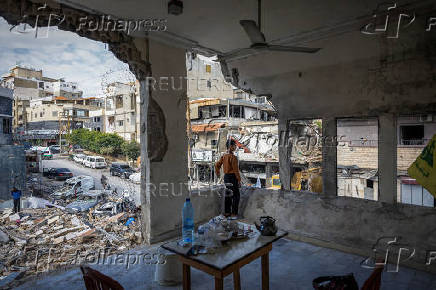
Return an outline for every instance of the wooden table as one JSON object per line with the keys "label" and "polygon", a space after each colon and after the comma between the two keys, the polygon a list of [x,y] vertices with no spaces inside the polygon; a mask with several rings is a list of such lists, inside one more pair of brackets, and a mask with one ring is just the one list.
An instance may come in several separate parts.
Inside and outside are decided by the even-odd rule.
{"label": "wooden table", "polygon": [[178,241],[173,241],[162,245],[163,248],[177,254],[183,265],[183,289],[187,290],[191,289],[191,284],[190,267],[196,268],[215,277],[215,289],[219,290],[223,289],[223,280],[226,275],[233,274],[234,286],[235,290],[241,289],[240,274],[240,268],[258,258],[261,257],[262,272],[262,290],[269,290],[269,253],[272,249],[272,243],[287,235],[287,232],[282,231],[278,231],[275,236],[262,236],[256,231],[249,239],[230,241],[224,247],[220,248],[213,254],[200,254],[196,256],[188,256],[187,253],[191,247],[182,247],[177,244]]}

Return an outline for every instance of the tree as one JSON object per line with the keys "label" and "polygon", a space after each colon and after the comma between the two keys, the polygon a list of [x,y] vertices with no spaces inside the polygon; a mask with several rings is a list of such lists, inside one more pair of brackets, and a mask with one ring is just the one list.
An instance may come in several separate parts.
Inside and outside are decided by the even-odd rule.
{"label": "tree", "polygon": [[140,145],[136,141],[132,141],[130,142],[124,142],[121,147],[123,154],[132,160],[136,160],[140,155]]}

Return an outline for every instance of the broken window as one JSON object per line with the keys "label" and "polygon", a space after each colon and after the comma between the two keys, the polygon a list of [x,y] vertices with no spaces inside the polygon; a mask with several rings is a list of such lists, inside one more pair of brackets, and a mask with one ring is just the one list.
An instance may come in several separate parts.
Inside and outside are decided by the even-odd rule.
{"label": "broken window", "polygon": [[[337,119],[337,134],[336,138],[337,158],[337,195],[374,200],[378,200],[378,118],[366,117],[368,118],[345,118]],[[333,146],[333,142],[329,142],[329,145]]]}
{"label": "broken window", "polygon": [[397,119],[398,144],[397,149],[397,202],[422,206],[435,207],[435,201],[433,195],[421,185],[419,181],[409,175],[408,170],[421,154],[426,146],[436,133],[436,114],[415,114],[411,115],[400,115]]}
{"label": "broken window", "polygon": [[11,120],[6,118],[4,118],[3,121],[3,133],[6,134],[11,134]]}
{"label": "broken window", "polygon": [[402,125],[404,126],[400,126],[400,145],[423,145],[424,141],[424,125]]}
{"label": "broken window", "polygon": [[322,193],[322,120],[318,119],[308,119],[306,120],[292,120],[288,122],[288,139],[286,143],[287,148],[290,157],[291,171],[291,189],[295,191],[307,191],[317,193]]}
{"label": "broken window", "polygon": [[123,107],[123,97],[121,94],[120,96],[116,96],[116,109],[124,108]]}

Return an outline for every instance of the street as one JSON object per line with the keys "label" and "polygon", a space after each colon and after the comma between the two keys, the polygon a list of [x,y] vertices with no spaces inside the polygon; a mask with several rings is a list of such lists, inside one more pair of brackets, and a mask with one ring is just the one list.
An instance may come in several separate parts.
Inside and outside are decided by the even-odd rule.
{"label": "street", "polygon": [[86,167],[73,161],[66,158],[55,155],[53,160],[42,160],[43,168],[68,168],[72,172],[74,176],[82,175],[86,175],[90,176],[94,178],[95,185],[95,189],[103,189],[100,179],[103,174],[107,177],[108,183],[111,187],[111,189],[115,189],[119,192],[127,191],[134,200],[137,205],[141,204],[140,203],[140,185],[132,183],[130,180],[121,178],[116,176],[111,176],[109,170],[109,166],[105,169],[94,169]]}

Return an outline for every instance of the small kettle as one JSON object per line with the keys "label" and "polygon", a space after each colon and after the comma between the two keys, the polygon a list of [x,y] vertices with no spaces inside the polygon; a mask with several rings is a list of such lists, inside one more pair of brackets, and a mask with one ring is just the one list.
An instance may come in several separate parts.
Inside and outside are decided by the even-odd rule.
{"label": "small kettle", "polygon": [[276,234],[278,230],[278,229],[275,223],[276,220],[273,218],[269,216],[263,216],[259,218],[260,222],[260,224],[259,226],[256,222],[254,223],[258,231],[260,231],[261,235],[268,236],[272,236]]}

